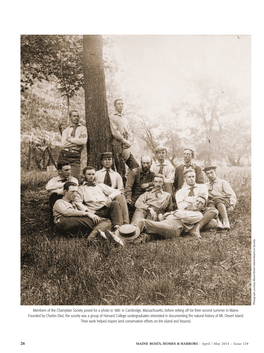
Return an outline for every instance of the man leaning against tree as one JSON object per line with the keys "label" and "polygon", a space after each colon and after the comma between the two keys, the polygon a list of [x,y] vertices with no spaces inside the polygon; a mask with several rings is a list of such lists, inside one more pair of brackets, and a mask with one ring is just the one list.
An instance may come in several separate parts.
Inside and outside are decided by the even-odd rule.
{"label": "man leaning against tree", "polygon": [[123,113],[123,99],[117,99],[114,101],[114,105],[116,112],[109,116],[111,132],[113,137],[112,143],[114,156],[117,172],[121,175],[124,181],[126,171],[125,164],[132,170],[133,169],[139,167],[138,163],[129,149],[131,147],[131,143],[128,141],[129,135],[128,122],[126,118]]}
{"label": "man leaning against tree", "polygon": [[68,160],[71,166],[71,175],[78,179],[80,174],[81,157],[81,153],[85,144],[87,143],[88,136],[86,127],[79,123],[80,119],[79,114],[77,110],[73,110],[69,112],[70,124],[67,128],[63,130],[61,140],[61,150],[58,158],[58,162],[65,159]]}

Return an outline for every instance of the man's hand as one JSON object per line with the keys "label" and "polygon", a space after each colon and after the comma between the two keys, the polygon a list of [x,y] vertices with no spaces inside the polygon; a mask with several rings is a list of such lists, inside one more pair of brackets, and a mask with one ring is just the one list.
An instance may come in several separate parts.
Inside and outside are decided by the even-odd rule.
{"label": "man's hand", "polygon": [[88,214],[87,212],[87,216],[92,219],[95,225],[99,223],[101,220],[102,219],[98,216],[94,214],[89,212]]}
{"label": "man's hand", "polygon": [[149,183],[143,183],[141,186],[142,189],[145,189],[149,187]]}
{"label": "man's hand", "polygon": [[106,206],[109,207],[113,200],[109,197],[107,197]]}
{"label": "man's hand", "polygon": [[131,146],[131,145],[127,140],[123,140],[123,147],[126,148],[130,148]]}
{"label": "man's hand", "polygon": [[127,199],[127,204],[128,204],[132,206],[134,205],[134,203],[131,199]]}
{"label": "man's hand", "polygon": [[155,220],[153,221],[157,220],[157,215],[155,211],[151,208],[148,209],[151,215],[152,220]]}
{"label": "man's hand", "polygon": [[232,204],[231,206],[227,208],[227,212],[230,213],[232,213],[234,211],[234,207]]}
{"label": "man's hand", "polygon": [[71,142],[72,137],[67,137],[66,140],[67,142]]}

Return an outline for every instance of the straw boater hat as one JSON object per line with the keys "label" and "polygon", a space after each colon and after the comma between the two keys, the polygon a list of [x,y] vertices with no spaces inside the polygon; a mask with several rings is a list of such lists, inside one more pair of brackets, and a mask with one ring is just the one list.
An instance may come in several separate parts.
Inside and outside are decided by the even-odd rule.
{"label": "straw boater hat", "polygon": [[115,235],[121,239],[121,240],[130,241],[136,238],[140,235],[140,230],[139,228],[134,226],[135,225],[127,224],[119,227],[117,231],[116,230]]}
{"label": "straw boater hat", "polygon": [[217,166],[210,164],[206,165],[205,165],[203,169],[204,172],[206,172],[206,171],[214,169],[214,171],[217,167]]}

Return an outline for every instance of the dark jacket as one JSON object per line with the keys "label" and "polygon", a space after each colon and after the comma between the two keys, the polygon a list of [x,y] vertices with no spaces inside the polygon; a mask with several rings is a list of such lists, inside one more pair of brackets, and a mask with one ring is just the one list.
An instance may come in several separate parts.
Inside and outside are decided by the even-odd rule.
{"label": "dark jacket", "polygon": [[[141,194],[142,194],[147,191],[150,191],[153,187],[153,182],[155,175],[155,173],[151,171],[146,172],[148,173],[143,173],[143,172],[141,168],[137,168],[128,173],[126,182],[125,191],[125,195],[126,199],[130,199],[135,202]],[[141,189],[141,185],[145,183],[150,183],[149,188],[145,189]]]}
{"label": "dark jacket", "polygon": [[[179,190],[182,186],[184,182],[184,178],[183,173],[185,167],[183,163],[182,165],[176,167],[175,170],[174,184],[173,184],[175,188],[175,192]],[[196,174],[196,183],[199,184],[204,184],[204,176],[202,171],[201,168],[194,163],[193,162],[190,166],[190,168],[194,169]]]}

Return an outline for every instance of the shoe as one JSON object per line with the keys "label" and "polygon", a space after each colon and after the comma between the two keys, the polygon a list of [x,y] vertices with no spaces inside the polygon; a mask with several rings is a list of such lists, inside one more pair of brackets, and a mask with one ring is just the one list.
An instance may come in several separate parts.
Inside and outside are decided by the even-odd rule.
{"label": "shoe", "polygon": [[99,229],[97,229],[98,234],[105,239],[107,239],[106,234],[105,236],[105,232],[104,232]]}
{"label": "shoe", "polygon": [[118,244],[122,246],[124,246],[124,242],[118,237],[116,236],[114,232],[112,232],[109,230],[108,229],[105,233],[107,239],[110,243],[114,241],[113,240]]}

